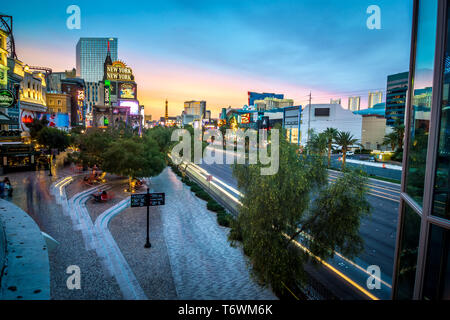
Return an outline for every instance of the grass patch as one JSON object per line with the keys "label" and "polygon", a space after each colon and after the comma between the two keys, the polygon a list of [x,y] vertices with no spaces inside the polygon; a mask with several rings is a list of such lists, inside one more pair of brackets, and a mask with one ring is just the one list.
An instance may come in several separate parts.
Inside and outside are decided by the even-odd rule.
{"label": "grass patch", "polygon": [[401,181],[396,179],[392,179],[383,177],[381,177],[374,175],[369,175],[370,178],[383,181],[399,184],[401,184]]}

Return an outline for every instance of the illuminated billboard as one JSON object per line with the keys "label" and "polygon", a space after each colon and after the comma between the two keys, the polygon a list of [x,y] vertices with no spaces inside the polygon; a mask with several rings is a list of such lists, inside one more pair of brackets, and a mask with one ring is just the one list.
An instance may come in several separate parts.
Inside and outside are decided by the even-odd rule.
{"label": "illuminated billboard", "polygon": [[130,109],[130,114],[135,115],[139,115],[139,102],[136,100],[119,100],[119,106],[122,107],[129,107]]}
{"label": "illuminated billboard", "polygon": [[136,84],[132,83],[120,83],[119,86],[119,98],[122,99],[136,99],[136,92],[137,88]]}
{"label": "illuminated billboard", "polygon": [[241,117],[241,122],[242,124],[246,124],[250,123],[250,114],[248,113],[246,114],[242,114]]}
{"label": "illuminated billboard", "polygon": [[132,69],[125,65],[123,62],[119,61],[115,61],[112,65],[107,65],[106,70],[106,78],[107,80],[118,81],[134,81],[134,77],[132,71]]}

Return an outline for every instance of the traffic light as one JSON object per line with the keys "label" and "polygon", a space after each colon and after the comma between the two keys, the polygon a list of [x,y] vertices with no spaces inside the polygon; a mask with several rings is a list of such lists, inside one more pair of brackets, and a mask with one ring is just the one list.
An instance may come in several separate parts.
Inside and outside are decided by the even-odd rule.
{"label": "traffic light", "polygon": [[106,117],[104,117],[104,125],[107,126],[108,126],[109,123],[109,119]]}

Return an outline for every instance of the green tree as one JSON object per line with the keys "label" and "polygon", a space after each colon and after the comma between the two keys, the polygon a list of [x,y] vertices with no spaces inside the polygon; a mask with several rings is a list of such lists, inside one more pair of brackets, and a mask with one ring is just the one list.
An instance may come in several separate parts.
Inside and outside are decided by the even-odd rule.
{"label": "green tree", "polygon": [[[289,144],[285,136],[280,138],[279,172],[275,175],[265,176],[260,175],[261,164],[249,165],[233,165],[233,173],[237,180],[239,188],[244,195],[241,200],[242,204],[238,218],[232,224],[230,240],[233,245],[241,239],[244,252],[248,255],[252,264],[252,273],[261,283],[272,286],[276,292],[284,291],[283,283],[290,284],[305,280],[304,264],[308,261],[309,255],[303,251],[299,251],[292,241],[303,231],[309,233],[316,241],[308,243],[313,253],[325,258],[331,256],[335,250],[353,254],[360,251],[359,222],[362,215],[367,211],[368,205],[365,201],[365,193],[364,180],[352,173],[346,174],[332,186],[327,186],[327,172],[325,163],[318,157],[297,156],[297,146]],[[312,200],[315,194],[319,196]],[[325,226],[327,220],[331,223]]]}
{"label": "green tree", "polygon": [[59,151],[64,151],[69,145],[69,136],[63,131],[55,128],[43,127],[38,133],[36,138],[39,144],[46,146],[46,148],[50,150],[52,149],[56,149]]}
{"label": "green tree", "polygon": [[402,149],[405,132],[405,127],[401,120],[397,119],[394,124],[392,128],[392,132],[386,134],[383,140],[383,145],[386,145],[391,147],[392,151],[396,151]]}
{"label": "green tree", "polygon": [[336,138],[338,133],[338,130],[334,128],[328,127],[324,132],[325,135],[327,140],[328,162],[328,167],[332,166],[331,165],[331,160],[332,146],[333,142]]}
{"label": "green tree", "polygon": [[121,138],[113,141],[103,155],[103,169],[108,172],[123,176],[128,176],[131,190],[131,182],[132,178],[143,177],[151,177],[160,174],[164,169],[166,165],[165,156],[160,150],[158,143],[153,139],[147,136],[145,139],[137,137],[133,137],[131,138]]}
{"label": "green tree", "polygon": [[31,139],[36,139],[38,135],[38,134],[42,129],[47,127],[49,122],[46,118],[40,119],[33,118],[33,122],[25,125],[29,128],[29,134],[30,132]]}
{"label": "green tree", "polygon": [[397,119],[394,125],[393,130],[394,133],[397,138],[397,144],[396,142],[397,150],[402,149],[403,145],[404,138],[405,132],[405,127],[403,123],[400,119]]}
{"label": "green tree", "polygon": [[323,157],[328,145],[328,140],[327,136],[323,133],[319,133],[319,134],[315,133],[311,128],[310,133],[310,138],[308,142],[307,143],[307,148],[310,152],[310,153],[320,156],[318,157]]}
{"label": "green tree", "polygon": [[391,132],[387,134],[386,134],[383,139],[382,145],[389,146],[390,146],[392,151],[395,151],[398,142],[398,138],[396,133],[395,132]]}
{"label": "green tree", "polygon": [[164,154],[168,153],[171,147],[174,143],[171,140],[171,138],[172,132],[177,128],[158,126],[155,127],[150,129],[146,131],[145,136],[150,138],[156,141],[159,147],[161,152],[166,153]]}
{"label": "green tree", "polygon": [[342,149],[343,154],[342,163],[342,169],[346,168],[345,167],[346,161],[346,154],[349,148],[357,143],[358,139],[354,138],[354,136],[349,132],[345,132],[342,131],[338,132],[335,139],[335,143],[341,147]]}
{"label": "green tree", "polygon": [[85,166],[90,167],[96,165],[102,169],[103,163],[105,158],[104,155],[114,140],[119,138],[119,133],[108,130],[99,129],[95,128],[92,128],[86,131],[86,133],[77,135],[75,138],[75,144],[79,149],[77,161],[82,163],[84,167]]}
{"label": "green tree", "polygon": [[36,139],[39,144],[43,145],[47,148],[50,155],[49,162],[50,167],[49,168],[51,176],[51,170],[53,159],[54,154],[53,153],[53,148],[59,151],[64,151],[69,145],[70,141],[69,137],[66,132],[55,128],[43,127],[37,134]]}

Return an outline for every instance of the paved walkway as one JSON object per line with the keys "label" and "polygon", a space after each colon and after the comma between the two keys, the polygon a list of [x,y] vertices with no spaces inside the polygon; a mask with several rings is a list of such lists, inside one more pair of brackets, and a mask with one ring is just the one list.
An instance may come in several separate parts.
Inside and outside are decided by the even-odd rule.
{"label": "paved walkway", "polygon": [[[120,270],[129,270],[122,275],[135,277],[142,291],[137,298],[162,299],[276,299],[271,291],[258,285],[251,279],[244,255],[240,249],[230,247],[227,239],[228,229],[218,226],[215,214],[207,210],[205,202],[195,197],[185,185],[167,168],[160,176],[151,179],[154,192],[166,192],[166,206],[151,208],[150,233],[151,249],[144,249],[145,238],[146,208],[128,208],[116,215],[106,211],[124,197],[114,185],[118,198],[108,206],[88,204],[87,209],[80,200],[75,201],[77,196],[89,189],[80,181],[81,177],[74,177],[72,182],[68,177],[67,183],[55,184],[64,177],[74,173],[69,170],[55,172],[56,177],[48,177],[47,172],[31,172],[11,174],[15,190],[12,200],[29,212],[41,229],[56,239],[60,244],[55,250],[49,253],[51,276],[51,299],[133,299],[124,289],[124,282],[117,275]],[[66,267],[77,264],[81,270],[82,290],[68,290],[66,283],[68,276]],[[116,257],[119,250],[124,259],[116,259],[112,262],[113,268],[109,268],[104,259],[113,252]],[[106,244],[107,253],[98,251],[100,242]],[[112,236],[106,241],[108,222]],[[95,237],[96,241],[90,241]]]}
{"label": "paved walkway", "polygon": [[166,169],[160,176],[151,179],[154,192],[166,192],[166,205],[159,207],[162,219],[163,233],[166,241],[174,281],[179,299],[277,299],[269,289],[260,286],[251,278],[245,256],[240,249],[231,247],[227,239],[229,229],[220,227],[217,223],[215,214],[206,209],[206,203],[195,196],[188,187],[184,185],[170,169]]}

